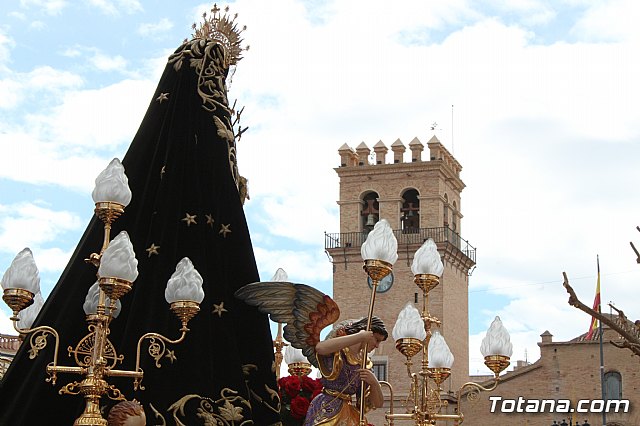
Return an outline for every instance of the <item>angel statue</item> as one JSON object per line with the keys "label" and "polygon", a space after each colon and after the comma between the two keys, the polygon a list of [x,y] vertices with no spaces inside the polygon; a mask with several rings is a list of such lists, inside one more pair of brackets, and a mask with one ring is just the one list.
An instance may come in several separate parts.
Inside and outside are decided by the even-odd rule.
{"label": "angel statue", "polygon": [[359,397],[362,383],[365,383],[365,410],[378,408],[383,405],[384,400],[380,384],[371,370],[373,363],[368,359],[366,369],[361,369],[365,346],[370,352],[389,336],[381,319],[374,316],[371,320],[371,330],[367,331],[367,317],[357,320],[342,321],[334,325],[332,330],[324,340],[320,340],[320,332],[326,327],[336,322],[340,314],[338,306],[329,296],[307,285],[280,281],[251,283],[241,288],[234,294],[250,305],[258,307],[261,312],[269,314],[272,321],[286,324],[283,329],[285,338],[292,346],[301,350],[311,364],[320,370],[323,389],[311,402],[303,426],[329,425],[359,426],[359,401],[353,402],[353,396]]}

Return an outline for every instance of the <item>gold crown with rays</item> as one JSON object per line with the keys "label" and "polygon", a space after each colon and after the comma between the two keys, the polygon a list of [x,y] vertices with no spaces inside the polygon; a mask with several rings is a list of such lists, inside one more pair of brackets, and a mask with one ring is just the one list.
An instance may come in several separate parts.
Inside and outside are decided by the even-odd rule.
{"label": "gold crown with rays", "polygon": [[227,65],[234,65],[242,58],[241,54],[243,50],[249,50],[249,46],[242,47],[242,42],[241,33],[247,29],[246,25],[239,29],[236,24],[235,20],[239,14],[236,13],[232,16],[228,14],[229,10],[228,5],[224,9],[224,13],[220,13],[221,9],[215,3],[209,14],[203,13],[203,21],[198,26],[195,22],[191,27],[195,31],[191,38],[195,39],[208,39],[217,41],[225,48],[227,57],[226,59]]}

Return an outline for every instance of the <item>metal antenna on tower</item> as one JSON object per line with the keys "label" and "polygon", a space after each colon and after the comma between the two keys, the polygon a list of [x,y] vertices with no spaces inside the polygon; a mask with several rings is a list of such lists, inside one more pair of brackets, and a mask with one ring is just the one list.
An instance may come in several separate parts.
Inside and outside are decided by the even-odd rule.
{"label": "metal antenna on tower", "polygon": [[452,155],[455,154],[454,147],[454,129],[453,124],[454,112],[453,110],[454,106],[452,103],[451,108],[451,140],[452,146],[451,144],[452,150]]}

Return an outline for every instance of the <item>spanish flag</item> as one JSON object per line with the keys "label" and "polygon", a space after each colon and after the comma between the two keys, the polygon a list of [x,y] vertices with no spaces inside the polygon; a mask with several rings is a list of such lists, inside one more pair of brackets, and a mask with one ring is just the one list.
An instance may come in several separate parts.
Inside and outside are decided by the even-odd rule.
{"label": "spanish flag", "polygon": [[[597,312],[601,313],[601,308],[600,285],[600,276],[599,259],[599,255],[597,258],[597,281],[596,292],[594,301],[593,306],[593,310],[597,311]],[[598,327],[598,320],[594,317],[592,317],[589,330],[587,336],[586,334],[585,340],[591,340],[593,337],[595,332]]]}

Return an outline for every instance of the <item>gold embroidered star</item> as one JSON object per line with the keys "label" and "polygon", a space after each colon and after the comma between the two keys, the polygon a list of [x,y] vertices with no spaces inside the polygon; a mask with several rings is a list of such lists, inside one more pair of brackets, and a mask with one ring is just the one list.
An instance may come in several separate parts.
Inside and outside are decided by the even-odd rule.
{"label": "gold embroidered star", "polygon": [[162,179],[165,173],[165,166],[163,165],[160,172],[160,178]]}
{"label": "gold embroidered star", "polygon": [[219,231],[219,234],[222,234],[225,239],[227,235],[227,234],[233,232],[228,228],[230,228],[230,224],[224,225],[226,224],[221,224],[221,227]]}
{"label": "gold embroidered star", "polygon": [[214,219],[213,218],[211,214],[206,214],[206,221],[207,225],[211,226],[213,228]]}
{"label": "gold embroidered star", "polygon": [[157,101],[161,104],[163,101],[168,100],[168,97],[169,93],[160,93],[160,94],[156,100]]}
{"label": "gold embroidered star", "polygon": [[148,257],[151,257],[151,255],[159,255],[158,250],[160,247],[161,246],[156,246],[155,243],[152,243],[149,248],[146,249],[147,254],[148,252]]}
{"label": "gold embroidered star", "polygon": [[193,224],[197,224],[196,219],[197,215],[191,215],[188,213],[185,214],[187,215],[183,218],[181,220],[186,222],[187,226],[190,226],[193,222]]}
{"label": "gold embroidered star", "polygon": [[168,350],[166,355],[165,356],[169,359],[172,364],[176,359],[176,358],[175,354],[173,350]]}
{"label": "gold embroidered star", "polygon": [[221,300],[220,304],[213,304],[213,307],[212,314],[218,314],[220,318],[224,312],[228,312],[224,307],[224,302],[222,301]]}

